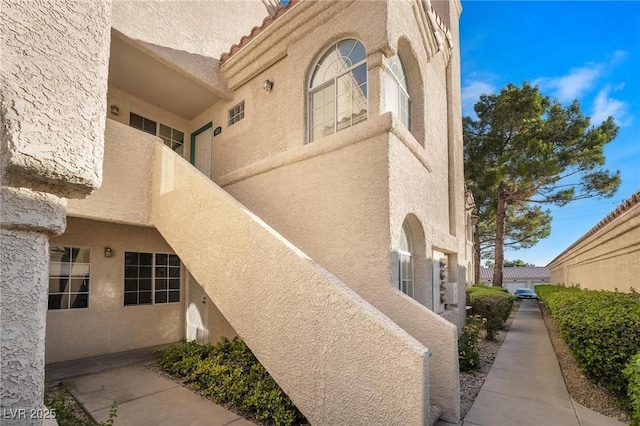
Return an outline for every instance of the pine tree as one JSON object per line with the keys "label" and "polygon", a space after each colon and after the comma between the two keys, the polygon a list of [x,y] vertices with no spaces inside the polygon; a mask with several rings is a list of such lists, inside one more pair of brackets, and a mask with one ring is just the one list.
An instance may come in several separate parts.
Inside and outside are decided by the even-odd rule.
{"label": "pine tree", "polygon": [[522,247],[529,247],[548,235],[550,228],[550,214],[539,207],[543,204],[564,205],[574,200],[595,197],[612,197],[620,184],[619,172],[611,173],[604,168],[605,158],[603,152],[604,146],[616,137],[618,129],[611,116],[597,127],[590,125],[590,118],[583,116],[577,100],[565,107],[555,100],[541,94],[538,88],[525,82],[521,87],[510,84],[498,94],[482,95],[474,108],[478,119],[465,117],[463,121],[465,152],[465,176],[468,188],[473,192],[478,206],[479,224],[476,229],[481,239],[491,235],[494,239],[493,248],[495,255],[493,285],[501,286],[505,244],[523,242]]}

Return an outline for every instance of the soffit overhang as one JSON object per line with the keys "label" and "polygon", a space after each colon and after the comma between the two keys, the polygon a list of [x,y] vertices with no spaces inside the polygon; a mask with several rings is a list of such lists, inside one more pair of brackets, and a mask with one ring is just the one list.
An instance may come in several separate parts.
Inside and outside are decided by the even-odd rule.
{"label": "soffit overhang", "polygon": [[130,38],[117,30],[112,29],[110,62],[109,67],[109,84],[140,99],[188,120],[192,119],[219,101],[232,99],[233,95],[228,88],[220,71],[218,59],[160,46]]}

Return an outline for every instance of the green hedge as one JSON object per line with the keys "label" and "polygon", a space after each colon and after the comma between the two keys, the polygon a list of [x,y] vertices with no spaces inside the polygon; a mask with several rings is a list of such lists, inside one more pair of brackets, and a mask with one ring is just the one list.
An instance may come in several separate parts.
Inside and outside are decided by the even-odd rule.
{"label": "green hedge", "polygon": [[466,318],[463,330],[458,339],[459,361],[460,371],[464,372],[476,370],[480,368],[480,359],[478,345],[482,325],[482,321],[477,317],[472,316]]}
{"label": "green hedge", "polygon": [[581,290],[577,288],[567,288],[560,286],[536,286],[536,292],[548,307],[563,337],[580,367],[588,378],[606,388],[623,399],[627,396],[628,381],[622,372],[631,359],[640,349],[640,299],[637,294],[629,294],[613,292]]}
{"label": "green hedge", "polygon": [[628,395],[632,409],[632,421],[631,426],[640,426],[640,352],[638,352],[632,359],[631,361],[623,372],[629,383],[628,388]]}
{"label": "green hedge", "polygon": [[514,305],[514,299],[506,290],[501,287],[496,287],[480,285],[475,285],[466,289],[467,299],[467,304],[472,307],[470,313],[485,319],[484,325],[486,332],[486,336],[487,340],[493,340],[508,318]]}
{"label": "green hedge", "polygon": [[236,410],[260,420],[279,425],[297,425],[309,423],[258,361],[243,341],[236,337],[230,341],[225,338],[215,345],[202,345],[192,342],[184,342],[180,345],[158,350],[155,355],[161,368],[168,373],[190,384],[217,403],[233,406]]}

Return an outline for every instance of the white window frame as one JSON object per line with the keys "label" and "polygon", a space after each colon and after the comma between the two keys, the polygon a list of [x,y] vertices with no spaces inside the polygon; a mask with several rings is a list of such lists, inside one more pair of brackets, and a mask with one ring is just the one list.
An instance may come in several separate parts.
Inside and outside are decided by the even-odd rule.
{"label": "white window frame", "polygon": [[[124,252],[123,296],[123,303],[124,307],[137,306],[162,305],[180,303],[182,298],[182,285],[181,262],[177,255],[170,253],[155,253],[131,251]],[[139,255],[151,255],[151,265],[140,264]],[[140,290],[140,279],[150,280],[150,290]],[[138,256],[138,260],[136,264],[127,264],[127,254],[133,254]],[[151,301],[141,303],[140,298],[140,293],[150,293]],[[150,268],[150,276],[139,277],[141,267]],[[136,303],[127,303],[126,294],[137,294]],[[167,256],[167,263],[158,266],[158,256]],[[161,301],[157,301],[158,293],[166,293],[166,299]],[[170,301],[170,294],[177,294],[179,299]],[[158,275],[158,268],[163,269],[164,267],[166,273],[161,276]],[[177,281],[179,286],[171,288],[171,281]],[[157,288],[159,282],[165,282],[164,288]],[[130,287],[136,281],[136,290],[131,290]],[[131,276],[131,272],[136,269],[135,277]],[[174,265],[171,264],[171,257],[174,257]],[[171,275],[171,271],[177,272],[177,275]]]}
{"label": "white window frame", "polygon": [[[129,125],[131,127],[149,134],[160,137],[166,146],[170,147],[174,151],[184,157],[184,150],[185,132],[179,130],[167,125],[143,116],[134,112],[130,112]],[[142,128],[136,126],[132,124],[132,115],[141,118],[143,123]],[[152,132],[144,129],[145,122],[154,123],[154,131]],[[163,127],[169,130],[168,135],[164,134]]]}
{"label": "white window frame", "polygon": [[[356,39],[351,38],[341,40],[325,50],[316,63],[309,79],[307,94],[307,109],[308,115],[307,119],[308,127],[308,142],[312,142],[320,139],[325,136],[320,136],[314,140],[313,130],[314,128],[313,113],[313,95],[332,85],[334,88],[333,98],[334,102],[333,123],[333,134],[350,127],[358,123],[368,119],[368,103],[369,99],[368,94],[368,75],[366,50],[363,43]],[[340,78],[347,75],[358,68],[364,65],[365,72],[365,81],[360,85],[365,85],[366,89],[363,94],[365,99],[366,115],[360,120],[355,122],[351,121],[349,125],[342,128],[339,127],[338,112],[339,103],[338,100],[341,94],[338,82]],[[327,54],[333,50],[337,52],[336,57],[339,53],[338,46],[343,42],[356,41],[352,52],[359,43],[365,52],[364,58],[338,72],[330,79],[312,87],[314,76],[325,59],[328,59]],[[340,58],[345,58],[341,55]]]}
{"label": "white window frame", "polygon": [[[398,257],[398,289],[410,297],[414,297],[415,272],[413,258],[413,244],[410,230],[406,222],[402,227],[401,242],[397,251]],[[410,276],[408,277],[403,274],[403,265],[405,261],[409,264]]]}
{"label": "white window frame", "polygon": [[[91,249],[86,247],[64,246],[50,246],[50,253],[49,271],[48,304],[48,311],[64,311],[80,309],[87,309],[90,307],[91,269]],[[77,307],[73,307],[71,299],[72,295],[86,295],[87,301],[86,306]],[[67,299],[66,302],[67,307],[51,308],[51,297],[61,296]],[[73,252],[74,250],[78,250],[84,261],[79,262],[71,256],[68,262],[62,262],[63,255],[64,257],[67,251]],[[59,281],[67,279],[65,291],[50,292],[53,281]],[[81,280],[86,287],[86,291],[72,291],[72,280]],[[78,273],[85,272],[81,275]],[[59,252],[63,249],[63,253]],[[85,254],[87,258],[84,260]]]}
{"label": "white window frame", "polygon": [[242,120],[245,116],[245,104],[244,100],[232,108],[228,110],[228,117],[229,115],[228,125],[230,126]]}
{"label": "white window frame", "polygon": [[[411,103],[410,88],[405,65],[400,55],[397,54],[386,61],[386,71],[385,84],[394,84],[397,88],[398,97],[397,102],[398,111],[391,107],[390,99],[387,99],[387,110],[395,113],[407,129],[411,131]],[[396,59],[400,69],[396,70],[390,65],[394,65]],[[404,115],[403,113],[403,106],[406,101],[406,110]],[[398,76],[397,73],[402,73],[402,76]],[[390,92],[385,94],[389,96]]]}

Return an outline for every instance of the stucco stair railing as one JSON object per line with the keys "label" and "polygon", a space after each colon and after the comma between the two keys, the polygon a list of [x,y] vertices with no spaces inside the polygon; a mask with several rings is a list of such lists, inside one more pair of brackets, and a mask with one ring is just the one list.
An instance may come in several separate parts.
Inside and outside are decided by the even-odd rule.
{"label": "stucco stair railing", "polygon": [[276,232],[227,193],[164,145],[154,142],[151,199],[151,222],[169,243],[204,290],[260,361],[313,425],[430,425],[428,349]]}

